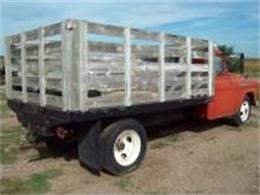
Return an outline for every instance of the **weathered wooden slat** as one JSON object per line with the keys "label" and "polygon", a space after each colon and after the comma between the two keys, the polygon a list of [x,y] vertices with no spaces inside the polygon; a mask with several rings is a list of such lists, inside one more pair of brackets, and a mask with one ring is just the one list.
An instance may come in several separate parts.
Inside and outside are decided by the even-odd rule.
{"label": "weathered wooden slat", "polygon": [[91,52],[96,52],[94,51],[98,52],[113,53],[123,53],[124,49],[124,45],[123,44],[113,43],[109,43],[97,41],[90,41],[89,39],[88,44],[88,50]]}
{"label": "weathered wooden slat", "polygon": [[[89,56],[92,58],[95,53],[100,55],[102,58],[102,56],[106,56],[106,54],[114,54],[112,53],[119,54],[123,54],[123,45],[114,43],[110,43],[98,42],[89,41],[89,52],[90,50]],[[153,58],[157,57],[158,59],[158,46],[140,46],[132,45],[132,55],[135,55],[136,57],[143,58]],[[185,55],[184,51],[177,47],[169,47],[165,49],[165,55],[169,57],[172,56],[183,56]]]}
{"label": "weathered wooden slat", "polygon": [[29,78],[38,78],[40,76],[35,74],[36,75],[34,75],[27,73],[26,77]]}
{"label": "weathered wooden slat", "polygon": [[116,91],[112,91],[103,95],[102,98],[98,97],[88,98],[86,102],[89,109],[91,111],[92,108],[97,108],[111,106],[119,106],[124,104],[124,89],[123,89]]}
{"label": "weathered wooden slat", "polygon": [[124,55],[122,54],[109,53],[99,52],[89,52],[87,56],[89,60],[90,61],[94,63],[96,62],[98,63],[105,62],[103,63],[108,63],[110,62],[115,64],[116,63],[121,63],[124,59]]}
{"label": "weathered wooden slat", "polygon": [[61,49],[61,41],[45,41],[45,45],[43,46],[45,46],[45,50],[52,49],[56,49],[56,48],[60,49],[59,52]]}
{"label": "weathered wooden slat", "polygon": [[159,44],[155,46],[132,46],[132,58],[140,58],[152,61],[156,60],[159,61],[159,54],[158,52]]}
{"label": "weathered wooden slat", "polygon": [[37,40],[38,38],[38,29],[34,29],[34,30],[27,31],[25,32],[26,40],[26,44],[27,44],[31,43],[28,41],[33,40]]}
{"label": "weathered wooden slat", "polygon": [[[61,54],[61,41],[48,41],[44,46],[45,52],[46,54],[53,55]],[[31,43],[28,44],[28,40],[26,43],[26,50],[28,55],[37,55],[39,47],[38,49],[39,43],[38,45],[39,40],[37,39],[33,44]],[[16,48],[12,50],[14,51],[11,53],[15,53],[14,52],[18,53],[20,52],[20,48],[16,47]]]}
{"label": "weathered wooden slat", "polygon": [[38,56],[39,51],[38,46],[35,48],[30,47],[32,48],[30,48],[26,47],[26,56],[28,59],[28,56]]}
{"label": "weathered wooden slat", "polygon": [[21,85],[22,85],[22,81],[21,77],[12,77],[11,80],[12,84],[11,86],[10,84],[10,91],[12,88],[12,85]]}
{"label": "weathered wooden slat", "polygon": [[61,78],[63,79],[62,67],[60,66],[47,66],[46,62],[45,65],[46,65],[45,68],[45,74],[46,78]]}
{"label": "weathered wooden slat", "polygon": [[206,80],[202,81],[197,81],[192,84],[192,89],[199,89],[204,88],[208,88],[208,81],[204,81]]}
{"label": "weathered wooden slat", "polygon": [[197,89],[197,88],[193,90],[192,91],[192,96],[199,95],[208,95],[208,88]]}
{"label": "weathered wooden slat", "polygon": [[46,78],[46,84],[45,88],[47,89],[51,89],[60,90],[62,87],[62,80],[61,80],[57,78]]}
{"label": "weathered wooden slat", "polygon": [[195,83],[193,84],[198,83],[203,83],[208,82],[208,77],[195,77],[193,78],[192,79],[192,83]]}
{"label": "weathered wooden slat", "polygon": [[[27,75],[27,87],[29,84],[29,82],[36,82],[38,83],[39,81],[39,76],[37,75],[28,75],[27,73],[26,77]],[[34,84],[35,84],[36,83],[34,83]]]}
{"label": "weathered wooden slat", "polygon": [[9,37],[10,41],[10,44],[13,45],[14,45],[21,42],[21,34],[15,34],[17,35],[13,35]]}
{"label": "weathered wooden slat", "polygon": [[[107,61],[103,60],[97,61],[91,61],[90,59],[89,68],[89,73],[94,72],[100,72],[98,71],[104,72],[104,73],[113,71],[122,70],[123,60],[114,61]],[[148,70],[154,71],[158,71],[159,69],[159,63],[157,62],[153,63],[139,60],[140,61],[134,61],[136,60],[132,59],[132,63],[135,65],[131,68],[134,70],[145,70],[150,71]],[[174,63],[165,63],[165,68],[166,72],[176,71],[177,72],[182,71],[186,71],[187,69],[186,64]],[[203,64],[198,64],[200,65],[191,65],[191,70],[192,72],[196,72],[207,73],[208,71],[208,66]]]}
{"label": "weathered wooden slat", "polygon": [[[44,59],[45,60],[60,60],[60,57],[62,56],[58,55],[46,55]],[[39,56],[35,55],[26,55],[26,60],[33,60],[38,61],[39,60]]]}
{"label": "weathered wooden slat", "polygon": [[[55,23],[57,24],[47,25],[49,26],[44,26],[44,37],[53,36],[59,34],[61,34],[62,29],[61,31],[62,26],[61,23]],[[64,28],[66,28],[65,26]]]}
{"label": "weathered wooden slat", "polygon": [[30,102],[39,103],[39,94],[35,93],[33,93],[27,92],[28,100]]}
{"label": "weathered wooden slat", "polygon": [[62,81],[62,75],[61,74],[58,76],[46,76],[44,77],[48,80],[58,80]]}
{"label": "weathered wooden slat", "polygon": [[10,56],[11,60],[13,58],[21,58],[21,47],[19,46],[20,47],[15,46],[12,44],[10,44]]}
{"label": "weathered wooden slat", "polygon": [[209,45],[208,40],[200,39],[192,38],[191,43],[193,47],[202,48],[208,48],[208,43]]}
{"label": "weathered wooden slat", "polygon": [[167,44],[178,46],[183,46],[185,44],[186,38],[187,37],[177,35],[169,34],[170,33],[165,33],[165,41],[166,43],[164,44],[169,45]]}
{"label": "weathered wooden slat", "polygon": [[63,101],[62,97],[53,95],[46,95],[46,105],[54,107],[58,107],[62,109],[63,109]]}
{"label": "weathered wooden slat", "polygon": [[[160,71],[160,67],[159,63],[150,64],[146,66],[140,66],[140,65],[133,62],[132,73],[132,104],[141,103],[145,103],[145,100],[149,99],[149,103],[151,101],[160,101],[159,86],[159,82],[160,76],[159,78]],[[145,93],[140,93],[140,91],[142,91]],[[158,54],[159,52],[159,47],[158,49]]]}
{"label": "weathered wooden slat", "polygon": [[[140,91],[142,90],[133,90],[132,93],[132,100],[133,104],[138,104],[143,103],[143,104],[147,103],[158,102],[159,97],[160,99],[158,91],[144,90]],[[146,100],[149,98],[149,101]]]}
{"label": "weathered wooden slat", "polygon": [[12,99],[16,99],[21,100],[22,98],[22,92],[21,91],[13,90],[11,91],[12,95],[11,94]]}
{"label": "weathered wooden slat", "polygon": [[123,37],[124,29],[123,27],[118,27],[118,26],[102,24],[90,22],[87,22],[88,28],[88,33],[97,34],[108,35],[112,36],[116,36]]}
{"label": "weathered wooden slat", "polygon": [[192,46],[192,50],[198,52],[206,54],[208,51],[208,47],[204,46],[206,47],[198,46]]}
{"label": "weathered wooden slat", "polygon": [[192,78],[196,77],[200,77],[203,78],[208,77],[208,72],[204,71],[192,71],[191,76]]}
{"label": "weathered wooden slat", "polygon": [[171,101],[176,100],[180,100],[185,99],[185,97],[184,93],[176,92],[174,92],[170,94],[167,94],[167,98],[166,99]]}
{"label": "weathered wooden slat", "polygon": [[155,41],[159,41],[159,36],[160,34],[155,32],[151,32],[138,29],[132,28],[131,29],[131,38],[134,39],[139,39],[148,40]]}

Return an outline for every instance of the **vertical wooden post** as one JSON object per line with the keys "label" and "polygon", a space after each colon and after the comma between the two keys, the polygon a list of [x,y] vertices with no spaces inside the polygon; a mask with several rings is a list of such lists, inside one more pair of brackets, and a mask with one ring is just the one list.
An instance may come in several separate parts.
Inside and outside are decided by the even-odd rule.
{"label": "vertical wooden post", "polygon": [[46,86],[45,69],[45,61],[44,57],[45,53],[44,48],[44,29],[43,27],[39,29],[39,38],[38,53],[39,57],[38,61],[39,67],[39,77],[40,95],[40,105],[42,106],[46,106]]}
{"label": "vertical wooden post", "polygon": [[26,63],[26,45],[25,47],[26,43],[25,44],[26,40],[26,37],[24,33],[22,33],[21,36],[21,66],[22,82],[22,98],[23,102],[27,102],[27,73],[26,68],[27,70]]}
{"label": "vertical wooden post", "polygon": [[189,37],[187,37],[186,41],[187,53],[187,57],[186,62],[187,60],[186,73],[186,97],[188,100],[191,96],[192,91],[191,88],[191,71],[192,59],[192,55],[191,38]]}
{"label": "vertical wooden post", "polygon": [[76,71],[76,76],[77,77],[72,80],[77,80],[76,86],[73,86],[73,88],[76,89],[75,94],[79,94],[76,98],[79,100],[75,101],[79,104],[74,106],[76,108],[78,107],[80,111],[85,111],[86,109],[86,98],[87,94],[85,89],[86,83],[85,81],[84,83],[84,76],[86,72],[87,60],[87,41],[85,37],[87,33],[87,23],[84,22],[76,19],[75,24],[75,31],[73,37],[73,42],[74,46],[73,48],[73,52],[75,52],[73,56],[74,60],[73,60]]}
{"label": "vertical wooden post", "polygon": [[71,81],[71,77],[70,72],[71,74],[72,58],[72,34],[71,30],[67,28],[68,26],[71,22],[70,20],[64,20],[62,23],[62,52],[62,82],[63,87],[62,91],[63,103],[63,110],[65,111],[71,108],[71,100],[70,96],[71,92],[71,87],[70,85]]}
{"label": "vertical wooden post", "polygon": [[131,104],[131,66],[132,68],[131,59],[131,29],[129,28],[125,28],[124,32],[125,40],[124,46],[125,58],[125,104],[126,106],[130,106]]}
{"label": "vertical wooden post", "polygon": [[84,49],[83,54],[84,54],[83,59],[84,61],[84,65],[82,79],[84,91],[84,94],[83,99],[84,105],[83,107],[84,111],[88,110],[88,98],[89,80],[88,72],[89,68],[89,61],[88,56],[89,58],[88,41],[89,37],[88,36],[88,23],[84,23],[84,46],[83,44]]}
{"label": "vertical wooden post", "polygon": [[160,37],[159,38],[160,42],[159,49],[159,61],[160,65],[159,80],[160,78],[159,83],[159,89],[160,97],[160,101],[163,102],[165,101],[165,35],[162,31],[162,33],[160,33]]}
{"label": "vertical wooden post", "polygon": [[209,96],[215,95],[214,94],[214,80],[213,76],[214,68],[214,46],[212,41],[209,41],[208,46],[208,77],[209,81],[208,86],[208,92]]}
{"label": "vertical wooden post", "polygon": [[5,55],[5,76],[6,90],[7,98],[11,98],[12,85],[12,81],[11,64],[11,41],[10,37],[6,37],[5,40],[5,50],[6,48]]}

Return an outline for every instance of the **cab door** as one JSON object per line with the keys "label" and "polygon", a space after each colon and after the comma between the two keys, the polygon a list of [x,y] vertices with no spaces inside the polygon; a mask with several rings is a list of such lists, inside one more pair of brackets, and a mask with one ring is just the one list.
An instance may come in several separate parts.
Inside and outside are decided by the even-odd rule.
{"label": "cab door", "polygon": [[212,101],[208,106],[208,119],[214,119],[227,116],[234,114],[234,108],[236,103],[235,90],[235,85],[231,76],[230,73],[225,70],[222,58],[217,56],[214,57],[215,77],[215,93]]}
{"label": "cab door", "polygon": [[215,103],[215,111],[217,116],[220,117],[224,116],[228,116],[234,113],[234,108],[236,101],[235,92],[234,94],[235,87],[232,78],[229,73],[225,72],[224,72],[217,75],[215,81],[215,95],[214,99]]}

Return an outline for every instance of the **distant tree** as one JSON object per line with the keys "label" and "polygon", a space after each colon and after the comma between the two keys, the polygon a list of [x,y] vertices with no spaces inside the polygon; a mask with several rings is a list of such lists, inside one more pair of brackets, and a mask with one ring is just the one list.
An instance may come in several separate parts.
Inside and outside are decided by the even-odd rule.
{"label": "distant tree", "polygon": [[240,64],[239,57],[235,52],[233,46],[224,45],[220,45],[219,48],[222,51],[225,58],[228,70],[232,72],[239,72],[240,68]]}
{"label": "distant tree", "polygon": [[219,48],[223,53],[225,56],[229,57],[229,56],[234,54],[234,50],[233,46],[221,45],[220,44]]}

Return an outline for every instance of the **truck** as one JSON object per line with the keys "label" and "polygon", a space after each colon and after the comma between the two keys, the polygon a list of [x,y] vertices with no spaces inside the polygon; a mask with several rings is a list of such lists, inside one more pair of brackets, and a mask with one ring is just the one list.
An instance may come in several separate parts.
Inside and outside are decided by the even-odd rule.
{"label": "truck", "polygon": [[252,105],[256,105],[256,96],[257,82],[249,79],[245,75],[231,73],[227,69],[224,55],[213,41],[176,35],[164,32],[153,32],[135,28],[104,24],[75,19],[66,19],[60,22],[10,36],[5,38],[6,89],[8,106],[16,113],[18,119],[26,130],[28,139],[33,143],[44,143],[50,148],[57,149],[69,143],[76,143],[79,160],[82,165],[98,172],[104,170],[114,175],[120,175],[137,169],[143,160],[147,149],[147,125],[152,124],[158,118],[164,119],[169,117],[192,116],[200,119],[211,120],[228,117],[233,124],[239,126],[246,122],[250,116]]}

